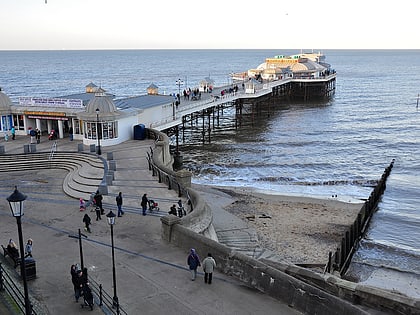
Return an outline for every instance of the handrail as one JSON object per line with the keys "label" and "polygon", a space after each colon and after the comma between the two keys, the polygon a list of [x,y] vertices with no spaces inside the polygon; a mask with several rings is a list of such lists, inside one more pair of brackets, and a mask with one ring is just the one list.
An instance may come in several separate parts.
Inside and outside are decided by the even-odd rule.
{"label": "handrail", "polygon": [[[21,311],[22,314],[25,314],[25,300],[23,292],[19,282],[14,280],[2,265],[0,261],[0,291],[4,290],[11,299],[15,304],[17,308]],[[35,305],[31,305],[32,315],[37,315],[36,309],[35,311],[34,306]]]}
{"label": "handrail", "polygon": [[273,88],[282,85],[295,82],[295,83],[306,82],[325,82],[337,77],[335,72],[326,76],[317,78],[307,78],[289,77],[256,83],[254,86],[254,93],[246,93],[245,90],[240,89],[236,92],[230,93],[229,92],[222,96],[220,95],[220,91],[229,89],[232,85],[218,87],[214,89],[208,98],[204,97],[198,101],[194,101],[188,102],[176,109],[175,115],[171,114],[158,120],[152,122],[148,127],[151,128],[157,128],[173,124],[178,124],[181,116],[189,114],[193,112],[216,106],[230,102],[233,102],[239,99],[254,98],[271,93]]}
{"label": "handrail", "polygon": [[114,303],[113,297],[105,291],[102,287],[102,285],[97,282],[92,278],[90,276],[89,280],[90,286],[97,299],[97,305],[103,308],[106,307],[108,311],[107,314],[112,313],[110,314],[127,315],[129,314],[121,307],[121,304],[118,305],[118,312],[117,310],[114,306],[113,307]]}
{"label": "handrail", "polygon": [[48,160],[49,160],[49,164],[51,169],[51,163],[53,159],[54,155],[55,151],[56,153],[57,147],[57,141],[54,141],[51,148]]}
{"label": "handrail", "polygon": [[54,154],[57,150],[57,141],[54,141],[51,148],[49,158],[50,162],[53,158]]}

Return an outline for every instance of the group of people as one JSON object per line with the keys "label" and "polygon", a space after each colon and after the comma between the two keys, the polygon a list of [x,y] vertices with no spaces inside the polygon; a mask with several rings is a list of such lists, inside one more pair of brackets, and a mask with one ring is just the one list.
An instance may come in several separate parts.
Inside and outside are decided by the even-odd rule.
{"label": "group of people", "polygon": [[197,275],[197,271],[198,267],[203,266],[204,276],[204,282],[208,284],[212,284],[213,272],[216,266],[216,262],[211,253],[208,253],[207,257],[201,262],[199,257],[194,248],[191,248],[189,254],[187,258],[187,263],[191,272],[191,276],[192,276],[191,280],[193,281],[196,279]]}
{"label": "group of people", "polygon": [[178,210],[177,207],[174,203],[170,208],[170,211],[168,213],[179,217],[180,218],[181,218],[186,215],[186,212],[184,207],[182,203],[182,200],[178,200]]}
{"label": "group of people", "polygon": [[34,129],[30,129],[29,132],[29,134],[31,138],[30,142],[31,144],[35,143],[35,139],[37,144],[38,143],[39,145],[41,136],[41,132],[37,127],[34,131]]}
{"label": "group of people", "polygon": [[[13,239],[10,239],[7,246],[7,249],[10,255],[14,258],[19,258],[19,251],[17,247],[15,241],[14,243]],[[27,243],[25,246],[25,258],[29,257],[33,257],[32,255],[33,241],[30,237],[27,241]]]}
{"label": "group of people", "polygon": [[[93,199],[88,201],[89,205],[92,204],[95,206],[96,220],[96,221],[101,220],[101,215],[104,215],[105,213],[102,202],[103,198],[102,194],[101,194],[98,189],[95,194],[90,198]],[[124,215],[124,211],[122,209],[123,201],[122,192],[119,192],[117,196],[116,197],[116,203],[118,211],[118,217],[120,217]],[[90,226],[92,221],[88,213],[85,213],[85,214],[82,220],[85,226],[85,231],[89,232],[90,233],[91,231]],[[84,211],[87,207],[87,203],[85,202],[83,198],[80,198],[80,211]]]}
{"label": "group of people", "polygon": [[[85,202],[83,198],[80,198],[80,211],[82,211],[86,210],[87,206],[87,204],[91,205],[92,203],[95,207],[96,219],[96,221],[101,220],[101,215],[104,215],[105,213],[102,202],[103,198],[102,194],[97,189],[96,193],[91,196],[91,199],[87,202]],[[87,232],[91,233],[90,224],[91,226],[92,221],[88,213],[85,213],[82,220],[85,226],[84,228]]]}
{"label": "group of people", "polygon": [[[12,140],[15,140],[16,133],[15,128],[13,125],[11,129]],[[5,131],[4,136],[5,141],[8,141],[9,140],[9,136],[8,131]]]}
{"label": "group of people", "polygon": [[79,302],[79,298],[83,296],[86,303],[93,309],[93,297],[92,292],[89,286],[87,271],[87,267],[82,270],[79,268],[78,264],[73,264],[70,271],[72,283],[73,284],[74,292],[75,302]]}
{"label": "group of people", "polygon": [[[95,206],[96,217],[96,221],[101,220],[101,215],[104,215],[105,213],[102,202],[103,198],[98,189],[95,194],[91,196],[91,200],[87,202],[82,198],[80,198],[80,211],[84,211],[91,203]],[[178,209],[175,204],[170,208],[169,214],[172,214],[181,218],[187,214],[181,200],[178,200]],[[122,192],[119,192],[115,199],[118,211],[117,214],[118,217],[122,217],[125,213],[122,208],[123,204],[123,199]],[[141,199],[141,203],[142,213],[144,217],[147,213],[147,209],[150,207],[149,203],[153,201],[148,199],[147,193],[144,193]],[[84,231],[91,232],[90,226],[92,221],[89,215],[86,212],[82,220],[85,226]]]}

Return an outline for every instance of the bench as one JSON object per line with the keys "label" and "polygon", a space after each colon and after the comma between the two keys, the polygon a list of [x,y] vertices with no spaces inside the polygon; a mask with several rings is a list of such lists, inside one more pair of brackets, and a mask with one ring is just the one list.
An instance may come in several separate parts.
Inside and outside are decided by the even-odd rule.
{"label": "bench", "polygon": [[5,257],[9,256],[14,263],[14,268],[16,268],[20,263],[20,259],[19,257],[15,257],[12,255],[10,253],[8,249],[2,245],[1,246],[3,249],[3,253],[4,257]]}

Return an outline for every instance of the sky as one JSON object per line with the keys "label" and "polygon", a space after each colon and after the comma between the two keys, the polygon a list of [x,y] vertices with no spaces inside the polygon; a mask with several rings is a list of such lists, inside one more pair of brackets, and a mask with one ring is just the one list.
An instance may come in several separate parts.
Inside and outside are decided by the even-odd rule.
{"label": "sky", "polygon": [[417,1],[411,0],[390,1],[376,0],[355,0],[349,1],[327,0],[305,0],[293,1],[271,0],[249,1],[229,0],[195,1],[191,0],[158,0],[152,1],[128,0],[0,0],[1,24],[0,50],[46,50],[99,49],[420,49],[420,42]]}

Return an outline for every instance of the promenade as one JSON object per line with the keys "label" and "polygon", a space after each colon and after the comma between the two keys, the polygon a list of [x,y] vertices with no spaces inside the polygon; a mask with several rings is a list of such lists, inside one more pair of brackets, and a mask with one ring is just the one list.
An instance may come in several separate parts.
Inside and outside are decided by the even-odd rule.
{"label": "promenade", "polygon": [[[102,155],[106,157],[107,152],[112,152],[117,168],[112,186],[108,187],[109,194],[104,197],[105,214],[111,211],[117,212],[115,197],[120,190],[123,194],[125,214],[114,225],[114,235],[117,293],[122,309],[129,314],[301,314],[286,305],[234,279],[216,271],[212,285],[204,284],[202,269],[197,280],[192,282],[185,261],[190,248],[178,248],[164,242],[160,237],[161,227],[160,217],[166,214],[172,204],[178,201],[177,193],[158,181],[148,169],[146,156],[152,140],[133,141],[110,147],[102,147]],[[31,237],[34,241],[33,255],[36,261],[37,279],[28,282],[31,299],[44,306],[46,314],[78,314],[86,312],[93,314],[103,314],[97,305],[92,312],[81,308],[74,300],[70,272],[71,264],[80,263],[78,240],[72,237],[78,233],[78,228],[83,230],[82,217],[87,212],[92,218],[92,233],[86,233],[83,243],[84,266],[88,268],[89,278],[101,284],[107,293],[113,297],[110,228],[104,215],[100,221],[95,221],[95,213],[89,210],[80,213],[78,200],[64,195],[62,187],[66,171],[51,169],[29,172],[2,173],[0,183],[0,242],[5,245],[10,238],[18,241],[16,220],[12,217],[6,199],[13,191],[15,184],[21,192],[27,195],[22,226],[24,240]],[[23,153],[23,145],[29,143],[29,137],[21,136],[14,141],[1,139],[0,144],[5,146],[6,154]],[[143,217],[140,208],[140,198],[145,193],[159,203],[160,211]],[[57,150],[62,151],[77,151],[78,141],[71,141],[67,138],[58,140]],[[49,151],[52,144],[45,135],[37,146],[37,151]],[[223,221],[223,211],[218,211],[216,221]],[[202,259],[208,254],[198,252]],[[16,269],[12,274],[19,276]],[[4,265],[11,266],[2,259]]]}

